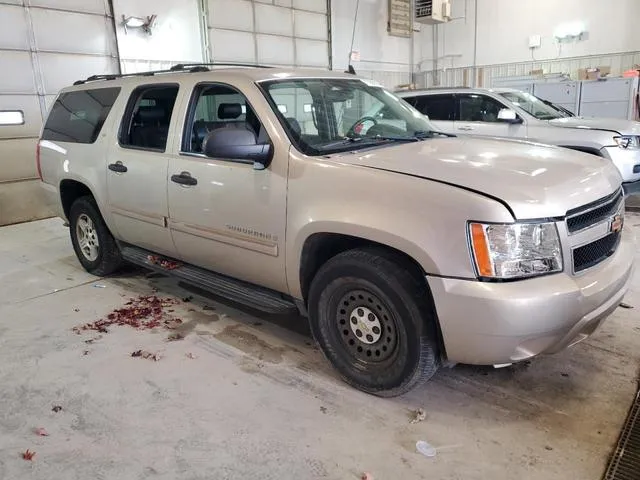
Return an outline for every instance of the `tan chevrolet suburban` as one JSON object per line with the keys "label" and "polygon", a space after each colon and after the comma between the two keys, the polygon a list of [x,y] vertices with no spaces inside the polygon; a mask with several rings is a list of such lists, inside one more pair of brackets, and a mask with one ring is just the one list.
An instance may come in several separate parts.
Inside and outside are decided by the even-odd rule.
{"label": "tan chevrolet suburban", "polygon": [[[632,277],[635,248],[629,230],[624,228],[624,200],[619,173],[610,161],[586,154],[533,143],[456,137],[436,132],[425,117],[389,91],[351,74],[229,65],[178,65],[169,71],[90,77],[62,90],[51,109],[38,145],[38,167],[44,186],[70,226],[71,241],[82,267],[95,275],[111,275],[125,260],[156,270],[264,312],[283,313],[296,309],[309,317],[313,335],[332,364],[346,381],[365,392],[386,396],[397,395],[432,377],[442,363],[505,365],[563,349],[591,335],[620,302]],[[385,109],[389,124],[363,115],[377,105]]]}

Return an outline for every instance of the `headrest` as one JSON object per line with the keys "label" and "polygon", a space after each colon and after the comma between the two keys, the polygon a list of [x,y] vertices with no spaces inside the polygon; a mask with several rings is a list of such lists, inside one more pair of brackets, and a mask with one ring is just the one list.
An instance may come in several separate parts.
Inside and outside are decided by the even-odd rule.
{"label": "headrest", "polygon": [[165,118],[166,114],[163,108],[159,107],[140,107],[136,114],[137,119],[141,121],[157,121]]}
{"label": "headrest", "polygon": [[218,112],[218,119],[235,119],[242,115],[242,105],[239,103],[223,103],[219,105]]}

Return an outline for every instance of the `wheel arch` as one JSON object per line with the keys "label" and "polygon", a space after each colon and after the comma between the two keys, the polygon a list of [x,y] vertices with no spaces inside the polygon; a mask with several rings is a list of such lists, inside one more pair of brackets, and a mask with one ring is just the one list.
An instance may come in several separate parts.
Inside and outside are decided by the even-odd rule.
{"label": "wheel arch", "polygon": [[69,215],[72,204],[79,198],[85,196],[90,196],[97,200],[92,190],[83,182],[72,179],[64,179],[60,182],[59,189],[61,202],[64,214],[67,220],[69,219]]}

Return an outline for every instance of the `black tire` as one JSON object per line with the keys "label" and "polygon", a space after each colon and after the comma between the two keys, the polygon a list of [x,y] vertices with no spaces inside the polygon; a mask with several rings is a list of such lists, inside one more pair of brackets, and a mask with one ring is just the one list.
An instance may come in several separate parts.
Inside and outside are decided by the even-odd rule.
{"label": "black tire", "polygon": [[[71,206],[69,215],[70,235],[74,250],[79,261],[86,271],[97,276],[106,276],[116,271],[122,266],[123,262],[118,246],[105,223],[92,196],[85,196],[77,199]],[[93,247],[97,247],[95,258],[81,247],[77,224],[87,218],[91,220],[93,227],[93,233],[90,238]]]}
{"label": "black tire", "polygon": [[357,249],[338,254],[322,266],[312,282],[309,294],[309,315],[312,332],[325,355],[348,384],[365,392],[384,397],[401,395],[431,378],[439,368],[439,361],[436,321],[426,284],[406,269],[401,258],[382,249]]}

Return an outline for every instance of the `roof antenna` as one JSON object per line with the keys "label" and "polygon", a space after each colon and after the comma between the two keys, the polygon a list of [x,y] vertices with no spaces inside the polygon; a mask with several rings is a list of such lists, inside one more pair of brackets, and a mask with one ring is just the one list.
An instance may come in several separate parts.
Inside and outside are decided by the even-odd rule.
{"label": "roof antenna", "polygon": [[346,73],[355,75],[356,73],[354,68],[351,63],[352,56],[355,37],[356,26],[358,14],[360,0],[356,0],[356,6],[354,19],[352,32],[352,36],[349,54],[348,61],[348,69],[344,72]]}

